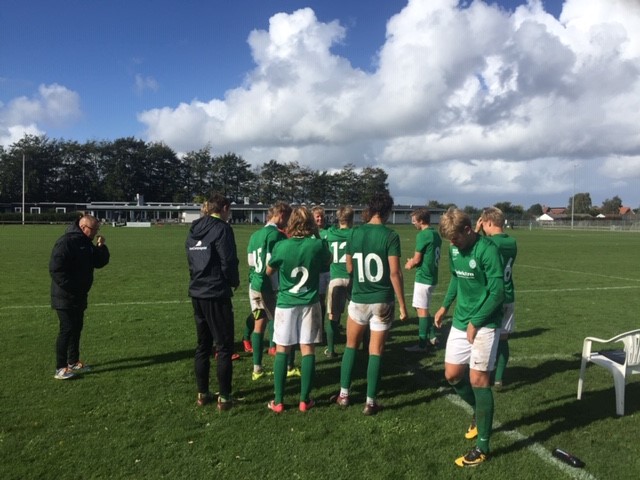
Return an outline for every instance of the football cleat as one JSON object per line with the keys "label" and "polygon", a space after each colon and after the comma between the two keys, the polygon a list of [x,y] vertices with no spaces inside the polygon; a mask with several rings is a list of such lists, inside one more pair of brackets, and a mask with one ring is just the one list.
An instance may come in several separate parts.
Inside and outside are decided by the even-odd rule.
{"label": "football cleat", "polygon": [[482,452],[478,447],[473,447],[466,455],[460,457],[455,460],[455,464],[460,467],[474,467],[479,465],[485,462],[489,459],[488,455]]}
{"label": "football cleat", "polygon": [[375,415],[380,412],[383,408],[381,405],[376,402],[371,402],[373,403],[366,403],[363,412],[364,415],[369,416]]}
{"label": "football cleat", "polygon": [[279,414],[283,412],[284,410],[284,405],[283,403],[275,404],[275,400],[271,400],[267,405],[269,409],[275,413]]}
{"label": "football cleat", "polygon": [[291,368],[289,368],[286,375],[288,378],[291,377],[301,377],[301,372],[299,368],[295,367]]}
{"label": "football cleat", "polygon": [[471,440],[477,437],[478,433],[475,417],[473,417],[470,426],[469,426],[467,431],[465,434],[465,438],[469,440]]}
{"label": "football cleat", "polygon": [[328,350],[329,349],[325,349],[323,353],[324,353],[324,356],[330,359],[335,359],[339,357],[339,356],[334,350],[333,352]]}
{"label": "football cleat", "polygon": [[330,397],[330,402],[334,402],[341,407],[348,407],[350,404],[350,400],[348,395],[338,394],[337,394]]}
{"label": "football cleat", "polygon": [[311,409],[315,406],[315,402],[313,399],[309,398],[308,402],[302,401],[299,404],[299,409],[301,412],[305,412]]}
{"label": "football cleat", "polygon": [[261,370],[257,371],[253,371],[252,374],[252,381],[254,381],[259,380],[259,379],[264,377],[266,373],[264,370]]}

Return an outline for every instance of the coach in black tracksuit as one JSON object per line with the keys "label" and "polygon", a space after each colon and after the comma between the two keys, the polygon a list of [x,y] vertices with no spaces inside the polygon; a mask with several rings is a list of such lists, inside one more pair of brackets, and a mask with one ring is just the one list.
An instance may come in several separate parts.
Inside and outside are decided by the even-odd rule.
{"label": "coach in black tracksuit", "polygon": [[[109,263],[110,254],[102,236],[98,235],[99,223],[96,218],[90,215],[85,215],[74,222],[56,242],[52,251],[49,266],[51,280],[51,307],[56,310],[60,324],[56,345],[56,379],[67,379],[87,368],[79,359],[79,347],[84,315],[87,305],[88,293],[92,286],[94,269],[103,267]],[[92,244],[95,237],[98,244]]]}
{"label": "coach in black tracksuit", "polygon": [[186,249],[190,274],[189,295],[192,299],[197,337],[197,346],[195,354],[195,373],[198,392],[198,405],[204,405],[212,401],[213,397],[209,390],[209,378],[211,357],[214,339],[217,347],[217,376],[219,387],[218,408],[224,410],[232,407],[232,356],[234,345],[234,319],[232,303],[233,290],[239,286],[239,264],[233,230],[227,222],[230,212],[230,202],[222,194],[213,194],[207,203],[208,208],[205,215],[192,223],[186,242]]}

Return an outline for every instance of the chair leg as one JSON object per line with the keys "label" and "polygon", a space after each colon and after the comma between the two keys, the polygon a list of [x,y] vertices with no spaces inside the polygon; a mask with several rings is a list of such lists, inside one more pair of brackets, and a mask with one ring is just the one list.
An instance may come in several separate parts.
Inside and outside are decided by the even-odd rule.
{"label": "chair leg", "polygon": [[616,370],[612,372],[614,380],[615,393],[616,397],[616,411],[617,415],[622,416],[624,415],[625,392],[626,380],[624,375]]}
{"label": "chair leg", "polygon": [[582,395],[583,386],[584,380],[587,361],[587,359],[583,357],[582,359],[579,377],[578,384],[577,395],[577,399],[580,400]]}

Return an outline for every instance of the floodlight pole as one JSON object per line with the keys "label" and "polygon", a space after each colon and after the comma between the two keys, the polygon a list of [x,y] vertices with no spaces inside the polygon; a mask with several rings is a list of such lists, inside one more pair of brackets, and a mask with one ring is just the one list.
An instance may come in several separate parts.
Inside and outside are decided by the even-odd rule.
{"label": "floodlight pole", "polygon": [[574,227],[574,221],[575,201],[575,174],[576,166],[574,163],[573,168],[573,188],[572,192],[571,213],[571,228],[573,231]]}
{"label": "floodlight pole", "polygon": [[23,151],[22,162],[22,206],[21,210],[22,218],[22,225],[26,224],[25,223],[25,155]]}

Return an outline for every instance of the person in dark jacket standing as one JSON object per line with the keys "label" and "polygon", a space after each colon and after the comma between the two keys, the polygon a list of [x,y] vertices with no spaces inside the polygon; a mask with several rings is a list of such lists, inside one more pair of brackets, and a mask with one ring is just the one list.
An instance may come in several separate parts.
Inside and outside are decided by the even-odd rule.
{"label": "person in dark jacket standing", "polygon": [[239,286],[239,264],[233,230],[227,222],[230,214],[230,201],[222,195],[215,192],[208,200],[208,213],[193,222],[190,228],[186,242],[186,250],[190,274],[189,295],[192,299],[197,338],[197,347],[195,353],[195,373],[198,392],[197,403],[201,407],[213,401],[213,396],[209,390],[209,378],[211,357],[214,339],[217,347],[217,376],[219,387],[219,394],[217,404],[219,410],[227,410],[232,407],[232,356],[234,344],[234,318],[232,302],[233,290]]}
{"label": "person in dark jacket standing", "polygon": [[[76,374],[88,371],[89,367],[79,360],[79,344],[84,321],[84,312],[87,307],[88,293],[92,286],[94,269],[103,267],[109,263],[110,254],[103,236],[97,235],[99,228],[99,221],[91,215],[84,215],[67,228],[66,233],[56,241],[52,251],[49,266],[51,280],[51,305],[58,315],[60,326],[56,344],[56,370],[54,378],[63,380],[73,378]],[[92,244],[95,237],[96,245]]]}

